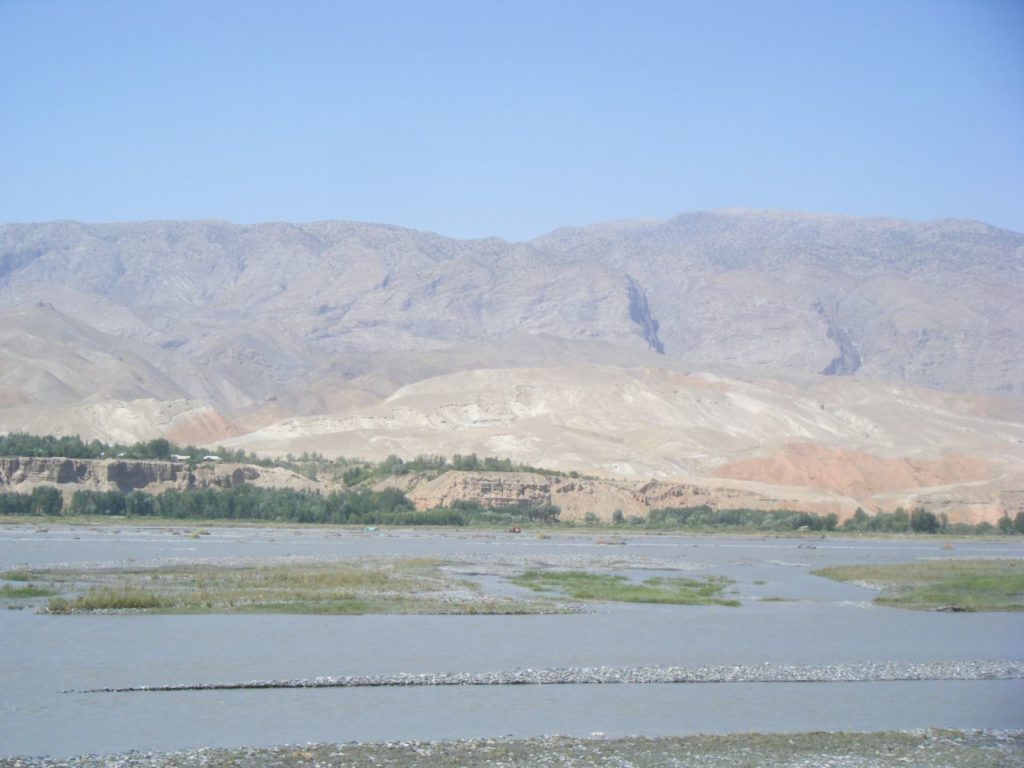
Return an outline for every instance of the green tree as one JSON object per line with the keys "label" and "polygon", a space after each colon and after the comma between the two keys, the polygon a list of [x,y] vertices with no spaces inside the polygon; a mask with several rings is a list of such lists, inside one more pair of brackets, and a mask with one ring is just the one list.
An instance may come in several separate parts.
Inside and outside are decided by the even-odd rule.
{"label": "green tree", "polygon": [[125,514],[129,516],[154,516],[154,496],[140,491],[134,491],[125,497]]}
{"label": "green tree", "polygon": [[940,522],[936,515],[928,511],[921,507],[917,507],[912,512],[910,518],[910,526],[913,531],[923,533],[937,533],[940,527]]}
{"label": "green tree", "polygon": [[147,442],[143,448],[144,454],[149,458],[165,460],[170,458],[172,447],[169,441],[163,438],[158,438]]}
{"label": "green tree", "polygon": [[30,495],[30,500],[31,514],[38,515],[59,515],[63,507],[63,498],[60,492],[56,487],[50,486],[41,486],[34,489]]}
{"label": "green tree", "polygon": [[871,517],[866,513],[864,509],[858,506],[852,516],[843,523],[843,528],[849,530],[858,531],[862,531],[866,530]]}
{"label": "green tree", "polygon": [[0,515],[26,515],[31,513],[31,497],[27,494],[5,493],[0,493]]}
{"label": "green tree", "polygon": [[891,514],[890,531],[905,531],[910,529],[910,517],[906,510],[902,507],[899,507]]}
{"label": "green tree", "polygon": [[402,459],[396,455],[392,454],[380,463],[379,468],[380,473],[384,475],[402,475],[407,471],[404,467],[404,463]]}

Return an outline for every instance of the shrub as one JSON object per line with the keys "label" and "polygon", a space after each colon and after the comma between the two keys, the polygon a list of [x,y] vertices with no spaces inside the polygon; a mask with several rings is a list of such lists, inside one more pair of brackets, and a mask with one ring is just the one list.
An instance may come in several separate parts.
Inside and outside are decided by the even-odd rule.
{"label": "shrub", "polygon": [[910,518],[910,527],[914,532],[933,533],[939,532],[940,524],[936,515],[920,507],[913,509]]}

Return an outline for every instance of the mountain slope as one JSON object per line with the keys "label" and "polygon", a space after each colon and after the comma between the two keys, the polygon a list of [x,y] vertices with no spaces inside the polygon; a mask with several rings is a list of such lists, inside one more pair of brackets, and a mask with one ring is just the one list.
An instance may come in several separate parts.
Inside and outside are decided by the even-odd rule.
{"label": "mountain slope", "polygon": [[228,446],[281,455],[306,451],[381,459],[388,455],[459,454],[497,455],[552,468],[623,478],[656,478],[671,482],[689,481],[707,489],[751,488],[743,503],[769,505],[802,499],[820,509],[851,513],[858,506],[887,508],[935,497],[957,517],[965,505],[985,512],[966,516],[997,517],[1009,492],[1024,488],[1024,422],[989,415],[987,402],[871,381],[800,377],[743,379],[701,371],[576,365],[565,367],[472,370],[428,378],[401,388],[381,402],[346,414],[289,418],[227,441]]}
{"label": "mountain slope", "polygon": [[310,451],[371,457],[477,451],[537,464],[608,475],[700,481],[710,488],[744,488],[742,499],[823,499],[846,510],[857,504],[883,506],[923,499],[993,514],[1024,497],[1024,236],[969,221],[910,222],[773,212],[721,211],[686,214],[662,222],[624,222],[558,230],[524,244],[492,239],[465,241],[383,225],[337,222],[237,225],[214,221],[90,225],[68,222],[0,226],[0,430],[28,429],[121,440],[167,436],[278,453]]}
{"label": "mountain slope", "polygon": [[[462,241],[381,225],[343,223],[234,225],[217,222],[193,222],[92,225],[62,223],[0,227],[0,306],[21,306],[43,299],[99,329],[161,345],[211,370],[237,374],[250,381],[248,397],[258,399],[343,366],[346,355],[444,348],[467,341],[500,339],[512,333],[543,333],[566,339],[598,339],[626,349],[647,349],[690,360],[897,379],[932,387],[1022,394],[1024,384],[1024,236],[971,222],[910,223],[893,220],[725,211],[684,215],[668,221],[560,230],[526,244],[494,240]],[[221,406],[238,407],[242,402],[225,398]]]}

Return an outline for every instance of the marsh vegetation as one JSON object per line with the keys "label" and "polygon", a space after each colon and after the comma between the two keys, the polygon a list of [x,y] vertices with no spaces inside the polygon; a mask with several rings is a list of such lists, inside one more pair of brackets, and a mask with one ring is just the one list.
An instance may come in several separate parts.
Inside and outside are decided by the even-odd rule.
{"label": "marsh vegetation", "polygon": [[34,581],[26,586],[4,585],[4,596],[50,597],[45,611],[53,614],[132,611],[166,613],[426,614],[513,614],[573,612],[575,602],[597,601],[687,605],[740,606],[740,601],[722,595],[735,582],[722,576],[684,577],[653,577],[638,581],[610,572],[527,570],[507,580],[538,593],[537,598],[488,595],[474,582],[459,579],[447,570],[444,562],[428,558],[403,558],[329,562],[219,565],[185,564],[154,567],[83,569],[20,569],[2,574],[3,578]]}
{"label": "marsh vegetation", "polygon": [[718,576],[709,576],[698,579],[681,577],[652,577],[639,582],[631,581],[624,575],[595,573],[579,571],[543,571],[531,570],[511,579],[513,583],[539,592],[560,594],[575,600],[692,605],[713,605],[740,606],[740,601],[721,597],[723,590],[734,582],[730,579]]}
{"label": "marsh vegetation", "polygon": [[294,563],[263,565],[180,565],[145,568],[29,571],[32,578],[45,583],[51,595],[59,589],[63,594],[50,599],[47,610],[51,613],[73,613],[131,611],[171,613],[437,614],[496,614],[529,613],[553,610],[540,602],[529,602],[485,596],[474,585],[445,576],[438,561],[420,558],[334,563]]}
{"label": "marsh vegetation", "polygon": [[0,599],[15,599],[45,597],[55,595],[56,591],[51,588],[37,585],[29,583],[23,586],[16,586],[8,584],[4,584],[0,589]]}
{"label": "marsh vegetation", "polygon": [[993,611],[1024,611],[1024,561],[1008,559],[988,559],[982,560],[949,559],[898,564],[835,566],[811,572],[816,575],[881,590],[875,600],[876,604],[916,610]]}

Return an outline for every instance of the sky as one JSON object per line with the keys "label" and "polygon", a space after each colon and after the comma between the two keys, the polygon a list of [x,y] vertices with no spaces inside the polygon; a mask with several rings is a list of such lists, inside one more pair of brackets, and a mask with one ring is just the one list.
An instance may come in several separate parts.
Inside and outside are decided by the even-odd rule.
{"label": "sky", "polygon": [[495,236],[524,241],[560,226],[624,219],[663,219],[688,211],[722,208],[778,209],[914,219],[969,218],[1024,232],[1024,3],[1017,0],[758,0],[627,0],[326,1],[310,0],[0,0],[0,222],[223,219],[240,223],[340,219],[389,223],[464,238]]}

